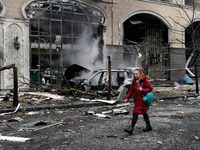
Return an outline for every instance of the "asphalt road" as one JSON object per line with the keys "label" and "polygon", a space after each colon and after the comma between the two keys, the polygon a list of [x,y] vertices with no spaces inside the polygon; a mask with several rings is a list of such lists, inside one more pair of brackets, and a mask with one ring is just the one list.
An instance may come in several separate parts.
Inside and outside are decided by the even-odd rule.
{"label": "asphalt road", "polygon": [[92,110],[96,113],[100,113],[107,110],[111,110],[118,105],[117,104],[100,106],[75,108],[66,108],[60,109],[56,108],[32,111],[22,110],[12,114],[1,116],[1,129],[0,127],[1,136],[31,138],[23,142],[3,140],[0,141],[0,150],[45,150],[125,150],[192,150],[198,150],[200,146],[200,100],[196,98],[180,98],[178,99],[158,100],[150,107],[149,112],[150,120],[153,130],[150,132],[141,132],[145,127],[145,123],[142,116],[139,116],[137,123],[134,130],[133,135],[129,135],[123,131],[126,126],[129,126],[132,116],[132,109],[134,105],[131,100],[129,105],[125,106],[125,109],[131,113],[127,114],[112,114],[114,113],[107,114],[112,118],[105,118],[99,117],[90,113],[88,115],[88,110]]}

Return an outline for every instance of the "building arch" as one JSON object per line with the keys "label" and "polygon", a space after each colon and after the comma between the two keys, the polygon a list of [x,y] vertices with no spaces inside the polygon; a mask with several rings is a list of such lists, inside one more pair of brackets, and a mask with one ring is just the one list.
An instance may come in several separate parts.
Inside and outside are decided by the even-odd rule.
{"label": "building arch", "polygon": [[7,7],[4,1],[5,0],[0,0],[0,4],[2,8],[2,10],[0,12],[0,17],[4,17],[6,13],[7,9]]}
{"label": "building arch", "polygon": [[[27,0],[22,4],[21,9],[22,14],[25,19],[29,19],[29,18],[26,13],[25,10],[25,9],[27,6],[28,5],[33,2],[37,0]],[[103,26],[106,26],[108,21],[108,18],[105,12],[99,7],[95,5],[92,5],[88,3],[81,1],[80,2],[87,5],[88,5],[97,9],[101,11],[105,17],[105,20]]]}
{"label": "building arch", "polygon": [[[187,48],[185,42],[186,44],[185,40],[186,42],[186,34],[185,33],[187,29],[191,24],[191,22],[188,22],[184,25],[183,30],[183,48]],[[196,19],[192,22],[195,23],[200,22],[200,18],[194,18]]]}
{"label": "building arch", "polygon": [[[166,25],[168,29],[168,42],[171,43],[172,43],[172,26],[163,16],[156,12],[151,10],[143,9],[139,9],[141,10],[136,10],[131,12],[122,18],[119,22],[119,38],[120,36],[119,44],[122,45],[123,41],[123,37],[124,29],[123,24],[126,20],[135,15],[142,14],[147,14],[152,15],[156,17]],[[172,46],[172,45],[173,44],[169,45]]]}
{"label": "building arch", "polygon": [[[119,23],[120,37],[119,45],[124,45],[124,47],[130,48],[130,50],[135,51],[138,53],[140,53],[141,57],[138,57],[137,62],[138,65],[143,67],[145,71],[145,73],[152,77],[158,78],[162,78],[167,76],[164,71],[164,70],[170,66],[167,62],[169,59],[168,51],[170,46],[172,46],[172,31],[171,33],[172,28],[171,24],[161,15],[156,12],[149,10],[144,9],[140,10],[137,10],[130,13],[125,16],[121,19]],[[128,55],[129,55],[130,51],[129,51],[126,57],[128,57],[125,59],[130,59]],[[131,50],[131,45],[133,47]]]}
{"label": "building arch", "polygon": [[[187,63],[186,63],[188,68],[193,67],[195,64],[197,67],[198,75],[199,77],[200,71],[199,73],[200,63],[200,57],[198,56],[196,61],[195,58],[196,60],[196,55],[195,50],[199,50],[200,48],[200,29],[199,25],[200,21],[200,18],[196,18],[191,22],[187,22],[183,28],[183,46],[185,49],[185,51]],[[188,72],[191,74],[189,70]],[[193,56],[194,54],[194,58]],[[194,74],[193,75],[194,77]]]}

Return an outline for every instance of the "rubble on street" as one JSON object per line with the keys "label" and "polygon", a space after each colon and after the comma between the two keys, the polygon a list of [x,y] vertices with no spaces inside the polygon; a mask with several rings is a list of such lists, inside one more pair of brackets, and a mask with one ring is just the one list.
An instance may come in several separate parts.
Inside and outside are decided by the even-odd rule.
{"label": "rubble on street", "polygon": [[[20,108],[24,108],[36,106],[43,107],[41,106],[45,107],[63,106],[68,104],[72,105],[75,103],[87,103],[100,102],[112,104],[122,102],[124,97],[125,97],[126,92],[122,97],[121,95],[113,96],[111,100],[106,100],[106,97],[96,97],[92,96],[88,98],[87,99],[87,95],[78,97],[74,97],[70,96],[62,95],[57,94],[55,91],[51,92],[39,92],[33,91],[35,92],[19,92],[18,94],[20,106]],[[167,84],[159,84],[159,86],[154,84],[154,81],[153,84],[153,88],[154,86],[153,92],[155,95],[155,100],[170,99],[179,98],[187,100],[190,100],[192,96],[198,99],[200,98],[195,92],[196,87],[195,84],[191,85],[182,85],[176,86],[172,83],[167,82]],[[13,96],[12,98],[13,93],[7,93],[3,92],[1,93],[0,94],[0,106],[1,112],[9,108],[10,108],[11,110],[13,101]]]}
{"label": "rubble on street", "polygon": [[200,104],[200,96],[195,93],[195,85],[185,85],[170,83],[163,83],[158,85],[156,82],[151,82],[154,88],[153,92],[155,96],[154,101],[149,110],[149,114],[153,130],[147,133],[142,132],[142,129],[146,127],[142,116],[140,115],[132,136],[129,135],[123,131],[125,127],[130,125],[130,121],[132,117],[132,110],[134,106],[133,99],[130,99],[128,103],[124,103],[123,99],[119,99],[119,96],[112,97],[110,104],[104,97],[99,98],[91,97],[75,97],[60,95],[54,92],[18,92],[19,104],[17,107],[12,107],[12,93],[1,93],[0,98],[0,114],[1,119],[0,124],[0,129],[1,133],[0,138],[0,149],[54,149],[58,150],[69,149],[95,149],[123,149],[164,149],[168,150],[173,149],[198,149],[200,142],[199,138],[200,138],[199,130],[200,126],[200,114],[199,110]]}

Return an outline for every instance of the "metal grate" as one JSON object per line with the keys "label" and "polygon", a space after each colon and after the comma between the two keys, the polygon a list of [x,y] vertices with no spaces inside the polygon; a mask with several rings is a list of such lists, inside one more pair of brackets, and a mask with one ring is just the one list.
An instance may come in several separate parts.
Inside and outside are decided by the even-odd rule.
{"label": "metal grate", "polygon": [[149,58],[145,58],[148,60],[149,60],[148,67],[148,75],[154,78],[161,78],[165,77],[164,70],[164,69],[168,67],[168,62],[167,64],[168,58],[168,51],[167,47],[164,46],[162,42],[163,42],[162,35],[162,26],[158,24],[147,23],[147,35],[148,51],[148,55],[145,56]]}
{"label": "metal grate", "polygon": [[[38,82],[40,79],[39,75],[44,74],[45,69],[49,69],[50,75],[49,83],[53,83],[53,79],[55,68],[63,72],[66,70],[66,67],[73,63],[74,57],[78,51],[81,51],[81,49],[77,49],[76,45],[85,34],[89,34],[89,38],[86,40],[90,41],[94,38],[98,38],[102,39],[103,35],[103,25],[105,21],[105,17],[101,11],[93,7],[77,1],[71,1],[53,0],[43,1],[37,0],[27,5],[25,9],[27,17],[31,19],[30,24],[30,38],[31,58],[32,56],[31,64],[31,68],[32,72],[38,71]],[[84,31],[87,30],[91,32],[90,34]],[[103,54],[101,48],[99,54]],[[69,55],[68,59],[64,58]],[[100,55],[99,58],[103,58]]]}

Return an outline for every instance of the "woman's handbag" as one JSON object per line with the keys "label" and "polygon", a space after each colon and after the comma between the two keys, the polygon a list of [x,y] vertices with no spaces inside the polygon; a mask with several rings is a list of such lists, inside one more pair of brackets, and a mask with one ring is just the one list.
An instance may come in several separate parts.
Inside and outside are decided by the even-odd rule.
{"label": "woman's handbag", "polygon": [[[143,102],[148,106],[150,106],[154,99],[154,94],[152,92],[148,92],[144,97],[143,95]],[[142,88],[143,85],[143,81],[141,86]]]}
{"label": "woman's handbag", "polygon": [[143,95],[143,102],[148,106],[150,106],[154,99],[154,94],[152,92],[148,92],[144,97]]}

